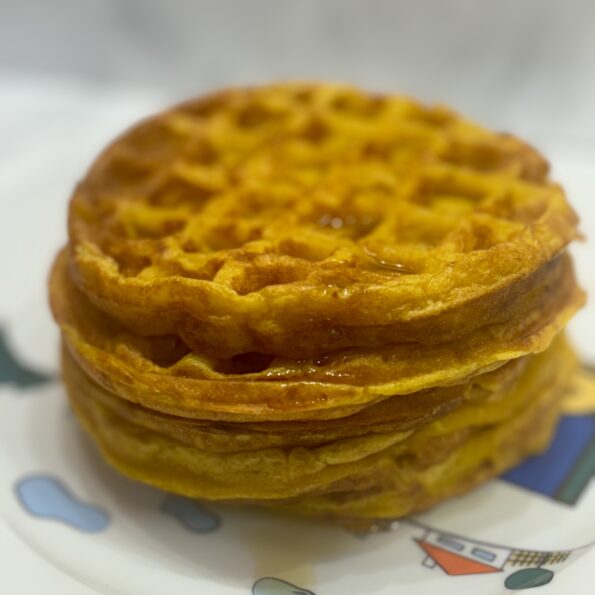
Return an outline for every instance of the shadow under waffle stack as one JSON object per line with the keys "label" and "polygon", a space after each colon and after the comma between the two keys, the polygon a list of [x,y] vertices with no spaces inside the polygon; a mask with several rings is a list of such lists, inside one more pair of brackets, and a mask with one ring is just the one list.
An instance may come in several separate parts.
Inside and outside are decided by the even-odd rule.
{"label": "shadow under waffle stack", "polygon": [[338,85],[286,85],[230,90],[184,104],[135,126],[104,151],[76,189],[70,205],[68,246],[58,255],[50,279],[51,306],[62,331],[64,379],[73,408],[110,463],[133,478],[191,497],[244,502],[354,523],[397,517],[428,507],[492,477],[546,446],[559,416],[561,399],[576,364],[560,332],[584,300],[565,247],[577,236],[577,218],[539,153],[515,137],[488,132],[443,107],[425,107],[405,98],[375,95]]}

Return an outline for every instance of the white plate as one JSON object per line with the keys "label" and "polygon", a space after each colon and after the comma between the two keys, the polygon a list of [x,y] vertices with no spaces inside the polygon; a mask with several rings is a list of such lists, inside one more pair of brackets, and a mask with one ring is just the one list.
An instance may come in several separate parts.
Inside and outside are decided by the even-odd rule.
{"label": "white plate", "polygon": [[587,453],[593,458],[593,415],[566,416],[549,453],[524,464],[509,476],[516,482],[498,480],[421,516],[397,523],[392,530],[364,537],[336,528],[275,516],[262,511],[212,505],[204,506],[133,482],[118,475],[102,461],[69,410],[60,384],[9,361],[4,351],[3,377],[17,382],[2,388],[0,498],[3,523],[31,548],[31,556],[40,556],[69,576],[104,593],[141,594],[190,593],[279,595],[311,592],[320,595],[395,593],[398,586],[407,584],[407,593],[492,593],[555,580],[561,571],[585,553],[594,536],[595,490],[588,482]]}
{"label": "white plate", "polygon": [[[590,593],[594,556],[589,544],[595,540],[595,486],[589,479],[593,470],[593,415],[566,416],[551,450],[542,457],[530,461],[505,479],[498,479],[465,496],[449,502],[424,515],[395,524],[391,530],[364,537],[336,528],[272,515],[262,511],[193,503],[127,480],[105,466],[67,408],[63,389],[57,379],[57,334],[46,310],[43,274],[62,233],[63,211],[52,215],[54,223],[35,209],[39,198],[10,202],[4,232],[14,239],[0,254],[12,292],[2,297],[0,361],[0,556],[3,566],[0,582],[3,593],[75,593],[255,595],[357,595],[457,593],[490,594],[541,586],[539,592]],[[557,143],[548,150],[577,210],[583,215],[585,233],[595,238],[595,210],[590,201],[595,182],[595,152]],[[586,308],[573,325],[573,335],[584,359],[594,361],[595,312]],[[591,272],[595,249],[581,245],[575,251],[584,286],[595,295],[595,281]],[[18,229],[18,221],[28,221],[29,259],[19,260],[18,237],[10,222]],[[66,196],[65,176],[55,190]]]}

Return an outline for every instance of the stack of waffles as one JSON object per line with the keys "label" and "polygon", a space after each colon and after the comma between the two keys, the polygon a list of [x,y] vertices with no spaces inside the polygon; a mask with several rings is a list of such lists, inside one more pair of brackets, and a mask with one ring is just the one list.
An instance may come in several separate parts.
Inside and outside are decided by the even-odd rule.
{"label": "stack of waffles", "polygon": [[183,104],[134,126],[101,154],[74,192],[69,209],[69,243],[56,259],[50,282],[51,306],[62,333],[64,382],[74,411],[109,463],[132,478],[193,498],[243,502],[352,523],[399,517],[429,507],[497,475],[548,444],[559,416],[562,397],[576,365],[561,330],[584,301],[566,247],[577,235],[577,219],[560,186],[549,179],[547,163],[537,151],[513,136],[491,133],[443,107],[426,107],[404,97],[375,95],[340,85],[283,84],[265,87],[229,90]]}

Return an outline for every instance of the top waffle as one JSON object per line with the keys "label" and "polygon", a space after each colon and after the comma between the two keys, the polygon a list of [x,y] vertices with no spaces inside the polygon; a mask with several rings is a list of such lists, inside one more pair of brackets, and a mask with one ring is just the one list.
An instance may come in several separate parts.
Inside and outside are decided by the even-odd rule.
{"label": "top waffle", "polygon": [[322,85],[283,85],[224,92],[187,104],[143,122],[122,136],[100,156],[74,193],[70,209],[70,266],[76,284],[97,307],[138,335],[177,334],[191,349],[222,358],[253,351],[293,358],[311,357],[337,349],[414,341],[425,345],[451,341],[489,324],[506,322],[517,311],[529,309],[533,283],[542,283],[544,267],[575,237],[577,220],[560,187],[548,180],[548,164],[535,150],[515,138],[486,131],[441,107],[424,107],[406,98],[370,95],[349,87]]}

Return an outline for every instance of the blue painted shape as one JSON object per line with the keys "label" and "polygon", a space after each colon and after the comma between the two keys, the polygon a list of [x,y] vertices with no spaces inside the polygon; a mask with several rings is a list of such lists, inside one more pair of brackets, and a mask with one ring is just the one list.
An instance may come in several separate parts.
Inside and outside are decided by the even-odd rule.
{"label": "blue painted shape", "polygon": [[281,579],[270,577],[264,577],[257,580],[252,587],[252,595],[316,595],[312,591],[305,589],[299,587]]}
{"label": "blue painted shape", "polygon": [[549,449],[541,455],[530,457],[518,466],[504,474],[502,478],[519,486],[568,504],[574,504],[589,482],[595,470],[590,462],[592,457],[585,458],[591,451],[595,434],[595,416],[567,416],[562,419]]}
{"label": "blue painted shape", "polygon": [[85,532],[94,533],[104,530],[109,525],[109,517],[106,512],[95,506],[84,503],[71,493],[59,479],[48,475],[36,475],[20,479],[15,488],[18,499],[25,510],[34,516],[58,521]]}
{"label": "blue painted shape", "polygon": [[221,524],[219,516],[209,510],[203,505],[197,501],[187,498],[175,495],[168,495],[165,499],[162,505],[162,511],[176,518],[190,531],[200,533],[206,533],[215,531]]}
{"label": "blue painted shape", "polygon": [[50,381],[51,377],[47,375],[39,373],[20,364],[14,356],[9,348],[4,331],[0,328],[0,384],[13,384],[20,387],[32,386],[46,383]]}

